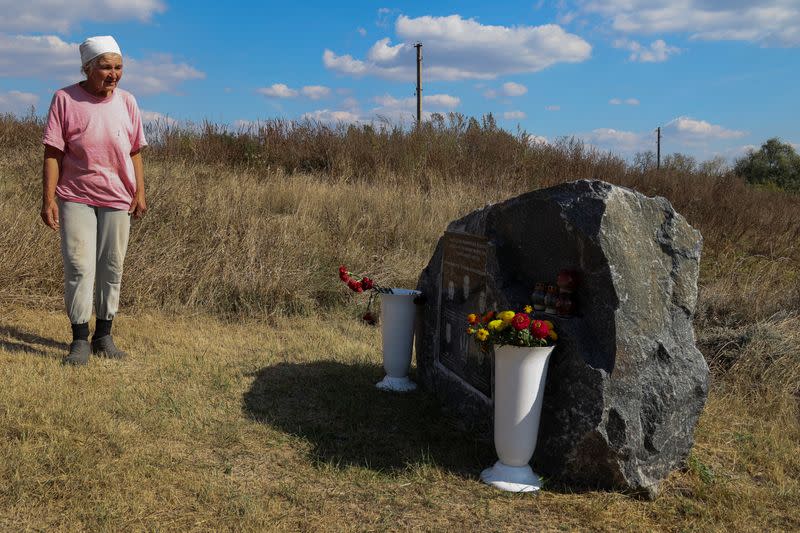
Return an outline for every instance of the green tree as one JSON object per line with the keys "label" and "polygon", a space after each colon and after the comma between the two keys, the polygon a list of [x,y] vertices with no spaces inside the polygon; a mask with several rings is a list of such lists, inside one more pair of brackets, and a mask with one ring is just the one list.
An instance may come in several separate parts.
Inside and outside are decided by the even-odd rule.
{"label": "green tree", "polygon": [[773,138],[766,141],[758,151],[750,150],[747,155],[737,160],[734,167],[734,172],[745,179],[749,184],[768,186],[775,186],[787,190],[800,192],[800,156],[790,144],[781,142],[778,138]]}

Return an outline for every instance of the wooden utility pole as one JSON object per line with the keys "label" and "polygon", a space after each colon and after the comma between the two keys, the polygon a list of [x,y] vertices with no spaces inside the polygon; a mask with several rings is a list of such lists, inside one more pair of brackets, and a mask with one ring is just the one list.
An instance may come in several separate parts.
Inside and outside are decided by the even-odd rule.
{"label": "wooden utility pole", "polygon": [[416,85],[417,123],[417,127],[419,127],[421,123],[422,109],[422,87],[421,82],[422,48],[423,44],[419,42],[414,45],[416,49],[417,82]]}
{"label": "wooden utility pole", "polygon": [[661,142],[661,129],[659,126],[657,129],[657,170],[661,169],[660,168],[660,164]]}

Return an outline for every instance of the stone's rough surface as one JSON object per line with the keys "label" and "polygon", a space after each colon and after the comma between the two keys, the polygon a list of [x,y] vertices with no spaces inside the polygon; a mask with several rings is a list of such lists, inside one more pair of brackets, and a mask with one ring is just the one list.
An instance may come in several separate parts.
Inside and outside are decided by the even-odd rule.
{"label": "stone's rough surface", "polygon": [[[450,224],[448,229],[486,236],[490,242],[486,284],[498,308],[518,308],[529,302],[534,282],[555,280],[561,268],[575,268],[582,275],[576,295],[578,316],[571,318],[550,317],[561,336],[550,362],[538,442],[533,461],[536,470],[555,480],[579,487],[624,489],[655,496],[659,482],[685,459],[692,445],[694,429],[708,393],[708,366],[695,344],[692,320],[695,307],[702,237],[664,198],[652,198],[604,182],[583,180],[535,191],[474,212]],[[442,250],[441,241],[416,287],[429,296],[417,334],[418,377],[424,386],[435,391],[468,427],[491,431],[491,405],[441,368],[435,361],[436,323]]]}

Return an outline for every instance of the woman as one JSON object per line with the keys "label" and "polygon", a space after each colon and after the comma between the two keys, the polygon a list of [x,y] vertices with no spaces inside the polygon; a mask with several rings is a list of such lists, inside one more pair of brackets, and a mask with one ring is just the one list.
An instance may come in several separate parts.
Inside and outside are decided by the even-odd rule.
{"label": "woman", "polygon": [[[140,218],[147,212],[141,151],[146,145],[140,111],[133,96],[118,87],[123,68],[121,50],[112,36],[100,36],[87,39],[79,46],[85,80],[57,91],[53,97],[44,134],[43,195],[41,217],[47,226],[60,231],[65,280],[65,305],[72,327],[73,338],[65,363],[85,366],[91,354],[122,360],[127,354],[116,347],[111,334],[112,321],[117,311],[124,257],[127,248],[131,217]],[[91,317],[93,295],[96,318],[95,331],[89,344],[89,323]]]}

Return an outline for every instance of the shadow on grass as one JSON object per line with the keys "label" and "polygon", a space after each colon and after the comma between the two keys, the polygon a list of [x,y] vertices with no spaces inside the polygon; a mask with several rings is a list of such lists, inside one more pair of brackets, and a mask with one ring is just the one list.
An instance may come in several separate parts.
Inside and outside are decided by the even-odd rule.
{"label": "shadow on grass", "polygon": [[[50,348],[65,352],[69,349],[67,344],[48,338],[43,337],[8,326],[4,326],[0,325],[0,348],[9,352],[22,352],[50,358],[57,358],[61,356],[46,351],[41,348]],[[7,337],[12,340],[6,340],[2,337]]]}
{"label": "shadow on grass", "polygon": [[451,472],[468,477],[476,477],[481,469],[495,461],[492,444],[459,431],[443,417],[433,396],[420,391],[401,395],[375,389],[374,384],[383,377],[383,369],[376,365],[348,365],[328,360],[304,364],[283,363],[263,369],[254,374],[255,380],[244,396],[243,409],[248,417],[311,441],[317,461],[342,466],[360,466],[379,471],[400,470],[411,464],[434,464]]}

